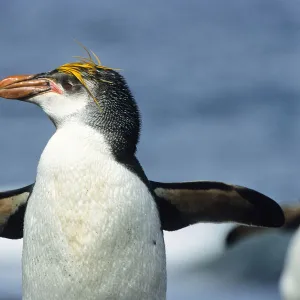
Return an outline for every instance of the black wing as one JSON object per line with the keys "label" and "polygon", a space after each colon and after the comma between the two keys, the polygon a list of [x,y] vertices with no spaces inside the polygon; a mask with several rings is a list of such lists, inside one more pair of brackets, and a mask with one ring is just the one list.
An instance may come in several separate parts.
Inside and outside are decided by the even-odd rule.
{"label": "black wing", "polygon": [[18,239],[23,238],[23,227],[25,212],[27,204],[27,201],[31,193],[34,184],[18,189],[2,192],[0,192],[0,233],[1,231],[0,237],[12,239]]}
{"label": "black wing", "polygon": [[150,181],[153,190],[158,199],[160,209],[162,224],[164,230],[176,230],[200,222],[211,222],[215,223],[224,222],[235,222],[243,224],[267,227],[279,227],[283,225],[285,220],[283,212],[281,208],[275,201],[264,195],[254,190],[239,186],[226,184],[219,182],[202,181],[175,183],[163,183]]}

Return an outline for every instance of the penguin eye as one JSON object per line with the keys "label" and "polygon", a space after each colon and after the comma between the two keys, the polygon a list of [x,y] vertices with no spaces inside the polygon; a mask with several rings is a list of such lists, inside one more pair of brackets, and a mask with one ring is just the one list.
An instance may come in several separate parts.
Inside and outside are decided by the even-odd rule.
{"label": "penguin eye", "polygon": [[68,91],[72,91],[74,87],[74,85],[67,80],[63,80],[61,84],[64,89],[64,90]]}

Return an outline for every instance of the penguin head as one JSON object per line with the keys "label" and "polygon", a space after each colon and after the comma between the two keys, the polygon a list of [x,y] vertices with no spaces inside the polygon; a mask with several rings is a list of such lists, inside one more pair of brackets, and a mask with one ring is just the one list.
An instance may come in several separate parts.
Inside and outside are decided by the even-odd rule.
{"label": "penguin head", "polygon": [[32,75],[19,75],[7,77],[0,82],[0,97],[11,99],[16,99],[36,104],[42,108],[52,121],[57,128],[69,122],[82,122],[100,131],[108,140],[116,154],[122,154],[130,152],[135,153],[139,137],[140,125],[140,117],[137,105],[124,78],[116,71],[112,69],[86,60],[77,62],[65,64],[49,72]]}

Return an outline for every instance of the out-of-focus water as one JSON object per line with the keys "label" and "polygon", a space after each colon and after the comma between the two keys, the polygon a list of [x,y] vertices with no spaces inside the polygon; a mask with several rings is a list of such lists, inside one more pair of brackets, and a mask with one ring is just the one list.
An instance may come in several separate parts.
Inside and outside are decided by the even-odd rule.
{"label": "out-of-focus water", "polygon": [[[2,2],[0,13],[1,42],[0,53],[0,77],[20,73],[34,73],[50,70],[72,59],[72,55],[83,55],[82,51],[72,39],[77,39],[97,53],[105,65],[123,69],[122,73],[127,79],[140,107],[143,118],[143,129],[138,156],[150,179],[165,181],[196,180],[217,180],[248,186],[267,194],[280,202],[296,201],[300,194],[299,178],[300,122],[300,36],[300,1],[264,0],[151,1],[128,0],[94,1],[58,1],[16,0]],[[169,274],[168,299],[279,299],[276,285],[289,237],[276,234],[242,246],[209,264],[201,265],[209,256],[222,252],[222,240],[226,227],[219,225],[199,225],[177,233],[166,234]],[[0,138],[1,142],[0,161],[0,185],[4,187],[30,183],[34,180],[38,157],[54,129],[39,108],[25,103],[1,100],[0,105]],[[17,299],[20,294],[21,279],[20,262],[20,243],[0,240],[0,299]]]}

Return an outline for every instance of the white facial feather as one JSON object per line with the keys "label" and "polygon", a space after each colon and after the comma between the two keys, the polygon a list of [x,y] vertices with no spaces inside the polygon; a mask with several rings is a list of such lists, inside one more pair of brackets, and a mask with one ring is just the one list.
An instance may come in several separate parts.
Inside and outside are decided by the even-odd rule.
{"label": "white facial feather", "polygon": [[40,106],[44,111],[50,118],[52,120],[57,124],[71,116],[83,110],[88,103],[90,97],[87,93],[81,92],[83,93],[78,93],[74,96],[69,95],[65,92],[60,94],[53,92],[48,92],[43,94],[33,97],[28,101]]}

